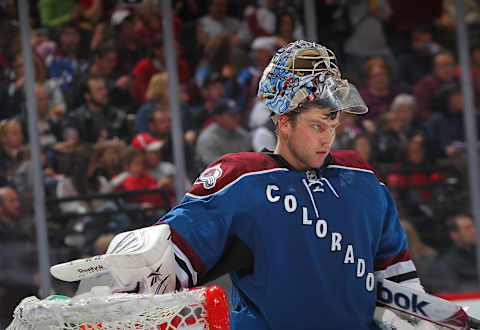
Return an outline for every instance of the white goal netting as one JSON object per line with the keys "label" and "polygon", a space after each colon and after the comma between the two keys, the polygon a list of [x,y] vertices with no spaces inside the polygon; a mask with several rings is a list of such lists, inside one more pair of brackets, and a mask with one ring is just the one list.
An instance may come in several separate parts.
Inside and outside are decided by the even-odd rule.
{"label": "white goal netting", "polygon": [[71,298],[64,298],[52,297],[42,300],[32,297],[25,298],[16,308],[14,314],[14,320],[6,330],[27,330],[34,329],[57,330],[70,330],[143,329],[167,330],[180,329],[213,329],[224,330],[229,329],[229,316],[227,299],[223,290],[217,286],[199,288],[161,295],[120,293],[116,294],[100,294],[94,292]]}

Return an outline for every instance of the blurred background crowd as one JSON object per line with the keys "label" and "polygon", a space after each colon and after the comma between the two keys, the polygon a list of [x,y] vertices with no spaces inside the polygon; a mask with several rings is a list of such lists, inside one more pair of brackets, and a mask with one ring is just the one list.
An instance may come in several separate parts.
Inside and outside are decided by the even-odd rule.
{"label": "blurred background crowd", "polygon": [[[53,263],[104,252],[114,234],[153,223],[176,203],[174,184],[176,169],[173,162],[169,95],[161,7],[157,0],[147,0],[131,5],[119,0],[31,0],[30,7],[38,127],[44,185],[47,198],[47,218]],[[479,289],[475,255],[476,234],[470,215],[468,177],[464,131],[462,91],[459,82],[460,68],[457,62],[455,8],[453,0],[319,0],[315,2],[318,40],[336,53],[343,76],[356,84],[370,111],[364,116],[343,115],[333,149],[354,149],[374,166],[396,198],[402,223],[409,237],[411,254],[427,289],[432,293]],[[273,124],[265,107],[256,97],[259,79],[275,50],[292,41],[304,38],[303,0],[173,0],[175,45],[177,60],[181,117],[187,173],[186,190],[205,167],[225,153],[273,149],[276,142]],[[33,182],[28,141],[25,83],[16,1],[5,0],[0,3],[0,198],[0,266],[0,317],[6,320],[21,297],[36,293],[38,283],[32,203]],[[470,35],[471,72],[476,105],[480,105],[480,0],[466,0],[466,21]]]}

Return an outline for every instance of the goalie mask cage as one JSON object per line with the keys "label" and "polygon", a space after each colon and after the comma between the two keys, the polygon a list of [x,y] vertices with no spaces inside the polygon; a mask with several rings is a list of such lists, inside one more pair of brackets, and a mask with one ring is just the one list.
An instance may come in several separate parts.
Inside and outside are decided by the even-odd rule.
{"label": "goalie mask cage", "polygon": [[34,297],[25,298],[16,308],[14,312],[14,318],[7,330],[28,330],[32,329],[53,330],[82,330],[139,329],[144,330],[205,329],[226,330],[230,329],[228,303],[224,290],[216,285],[208,287],[201,287],[162,295],[121,293],[105,295],[83,295],[67,299],[49,299],[39,300]]}

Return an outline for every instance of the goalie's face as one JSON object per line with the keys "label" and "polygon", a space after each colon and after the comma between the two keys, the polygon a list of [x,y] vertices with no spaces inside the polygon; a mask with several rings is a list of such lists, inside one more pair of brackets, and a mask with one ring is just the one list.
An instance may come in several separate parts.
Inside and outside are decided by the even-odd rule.
{"label": "goalie's face", "polygon": [[276,151],[286,159],[296,170],[303,170],[321,167],[330,151],[333,142],[335,137],[335,130],[338,126],[340,122],[340,112],[330,112],[330,109],[317,106],[312,106],[291,118],[284,115],[280,117],[278,125],[279,133],[279,143]]}

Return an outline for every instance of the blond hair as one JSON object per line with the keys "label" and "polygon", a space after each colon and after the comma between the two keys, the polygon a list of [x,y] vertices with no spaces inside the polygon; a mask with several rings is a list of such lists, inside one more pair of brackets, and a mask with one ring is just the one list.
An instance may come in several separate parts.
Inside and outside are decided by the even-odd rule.
{"label": "blond hair", "polygon": [[157,73],[151,77],[146,93],[146,99],[150,101],[156,102],[160,102],[168,97],[168,73]]}
{"label": "blond hair", "polygon": [[0,143],[2,143],[4,142],[6,137],[10,131],[14,128],[19,127],[21,128],[21,126],[19,122],[17,120],[13,119],[8,119],[0,121]]}

